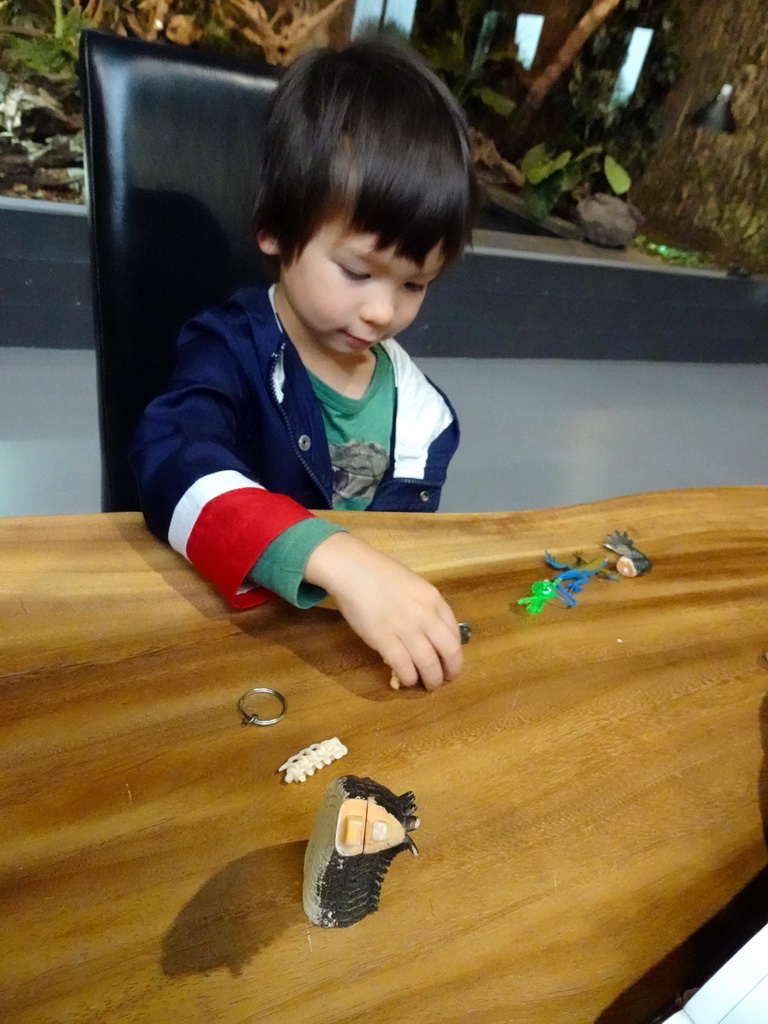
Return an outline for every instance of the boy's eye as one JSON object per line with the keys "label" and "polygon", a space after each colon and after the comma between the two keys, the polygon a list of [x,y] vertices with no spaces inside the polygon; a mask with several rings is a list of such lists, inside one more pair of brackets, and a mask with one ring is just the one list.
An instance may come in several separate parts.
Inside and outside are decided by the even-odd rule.
{"label": "boy's eye", "polygon": [[406,282],[405,286],[407,290],[417,293],[421,293],[425,291],[427,286],[425,284],[414,282]]}
{"label": "boy's eye", "polygon": [[344,265],[340,265],[340,268],[345,276],[350,280],[355,281],[362,281],[368,279],[370,275],[367,273],[354,271]]}

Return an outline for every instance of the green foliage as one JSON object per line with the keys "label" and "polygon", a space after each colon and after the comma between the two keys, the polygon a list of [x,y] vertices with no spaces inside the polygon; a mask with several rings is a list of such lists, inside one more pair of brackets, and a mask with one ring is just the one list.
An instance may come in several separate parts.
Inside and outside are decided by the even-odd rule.
{"label": "green foliage", "polygon": [[76,75],[80,32],[92,24],[84,15],[79,5],[70,2],[65,7],[65,0],[46,0],[42,2],[24,4],[6,3],[2,9],[2,41],[6,66],[17,74],[22,74],[26,71],[56,79],[74,79]]}
{"label": "green foliage", "polygon": [[566,151],[555,157],[550,157],[546,144],[541,144],[528,151],[521,164],[521,171],[532,185],[536,185],[553,175],[565,169],[572,160],[572,151]]}
{"label": "green foliage", "polygon": [[[552,99],[553,105],[566,125],[567,134],[576,136],[585,144],[599,144],[620,155],[622,162],[635,178],[642,173],[651,158],[663,126],[662,107],[668,93],[681,72],[683,64],[680,49],[678,16],[672,0],[625,0],[588,41],[574,62]],[[615,106],[611,102],[618,72],[623,62],[632,33],[636,27],[651,28],[654,34],[636,89],[625,105]]]}
{"label": "green foliage", "polygon": [[516,108],[515,102],[510,98],[498,92],[487,86],[481,86],[475,89],[475,96],[491,110],[503,118],[509,118]]}
{"label": "green foliage", "polygon": [[503,118],[509,118],[517,106],[514,101],[497,90],[489,82],[489,71],[516,60],[516,48],[487,53],[478,61],[474,60],[472,50],[468,52],[466,31],[452,31],[444,33],[434,44],[422,44],[421,51],[433,69],[445,82],[462,106],[468,110],[479,104]]}
{"label": "green foliage", "polygon": [[624,168],[608,153],[604,160],[603,169],[605,177],[615,194],[620,195],[627,193],[630,190],[632,182],[630,177]]}
{"label": "green foliage", "polygon": [[[549,117],[562,125],[546,141],[528,150],[520,166],[527,180],[522,193],[529,213],[542,220],[565,194],[588,188],[624,195],[631,189],[632,177],[643,173],[661,132],[662,105],[683,64],[678,52],[677,23],[670,0],[625,0],[592,36],[550,97]],[[623,107],[612,102],[615,85],[633,30],[641,26],[655,30],[636,90]]]}
{"label": "green foliage", "polygon": [[545,179],[540,183],[535,185],[526,180],[522,193],[526,209],[531,216],[537,220],[544,220],[552,211],[563,193],[562,180],[562,173],[560,172]]}
{"label": "green foliage", "polygon": [[28,37],[22,36],[11,36],[8,43],[9,57],[34,72],[45,75],[66,76],[74,76],[76,72],[80,31],[90,25],[78,6],[73,6],[64,13],[58,6],[52,33]]}
{"label": "green foliage", "polygon": [[587,185],[601,170],[609,186],[617,194],[624,194],[631,186],[631,179],[623,167],[610,154],[604,154],[602,164],[598,158],[603,152],[603,147],[598,145],[585,148],[575,156],[570,149],[557,153],[550,142],[543,142],[529,149],[520,162],[520,169],[526,180],[523,189],[523,197],[527,210],[534,218],[542,220],[548,216],[562,196],[571,192],[579,186]]}
{"label": "green foliage", "polygon": [[[412,42],[456,97],[474,124],[488,118],[507,121],[516,109],[516,103],[506,92],[504,86],[511,76],[517,61],[517,47],[504,41],[503,18],[498,12],[488,11],[484,0],[426,0],[417,6],[417,20]],[[501,42],[495,42],[501,35]]]}

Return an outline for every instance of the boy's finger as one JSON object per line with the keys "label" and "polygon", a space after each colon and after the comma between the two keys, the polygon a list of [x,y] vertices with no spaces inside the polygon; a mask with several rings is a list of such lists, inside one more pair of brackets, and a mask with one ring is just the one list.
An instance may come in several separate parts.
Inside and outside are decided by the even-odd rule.
{"label": "boy's finger", "polygon": [[444,680],[444,669],[440,655],[427,635],[420,633],[401,638],[402,650],[396,657],[392,656],[391,649],[385,660],[392,670],[393,677],[390,681],[391,687],[397,689],[401,686],[415,686],[420,680],[428,691],[439,687]]}
{"label": "boy's finger", "polygon": [[441,620],[430,632],[429,638],[441,661],[445,680],[452,680],[460,673],[463,666],[463,653],[458,625],[455,630]]}
{"label": "boy's finger", "polygon": [[452,609],[443,598],[437,607],[437,613],[440,618],[459,639],[461,644],[468,642],[471,631],[468,623],[459,623],[456,618]]}
{"label": "boy's finger", "polygon": [[463,666],[463,654],[458,625],[454,628],[437,616],[422,633],[400,638],[399,642],[380,652],[392,671],[390,685],[394,690],[404,686],[412,686],[421,681],[427,690],[437,689],[446,681],[451,680],[459,674]]}
{"label": "boy's finger", "polygon": [[449,676],[446,672],[446,661],[450,667],[449,671],[453,670],[454,661],[446,651],[446,645],[450,646],[453,641],[451,633],[443,623],[439,623],[437,628],[416,638],[409,646],[409,650],[422,682],[427,690],[437,689]]}
{"label": "boy's finger", "polygon": [[379,653],[391,670],[390,686],[394,689],[398,689],[402,686],[415,686],[420,679],[412,658],[404,643],[398,639],[394,639],[386,648],[379,648]]}

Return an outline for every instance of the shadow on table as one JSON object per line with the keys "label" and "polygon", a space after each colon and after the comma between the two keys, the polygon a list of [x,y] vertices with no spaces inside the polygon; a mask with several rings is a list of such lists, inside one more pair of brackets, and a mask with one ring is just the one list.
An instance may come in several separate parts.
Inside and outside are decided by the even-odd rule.
{"label": "shadow on table", "polygon": [[[768,849],[768,693],[766,693],[761,704],[759,715],[759,723],[763,758],[758,780],[758,796],[765,843]],[[759,658],[760,667],[768,673],[768,654]]]}
{"label": "shadow on table", "polygon": [[336,682],[358,697],[378,702],[394,700],[423,699],[430,696],[421,685],[395,691],[388,686],[391,673],[378,654],[364,643],[352,630],[338,611],[328,608],[314,608],[302,611],[286,605],[283,601],[274,601],[251,612],[233,613],[230,622],[244,633],[257,639],[268,630],[270,641],[288,650],[300,660]]}
{"label": "shadow on table", "polygon": [[269,641],[287,649],[306,664],[343,685],[354,695],[375,701],[421,699],[429,696],[421,686],[394,691],[388,685],[390,673],[377,654],[355,635],[338,611],[325,607],[299,610],[279,599],[271,600],[254,608],[240,611],[234,610],[219,592],[179,555],[160,543],[147,545],[145,532],[132,521],[125,522],[117,519],[116,529],[142,560],[163,578],[165,583],[209,621],[229,624],[246,635],[258,640],[268,634]]}
{"label": "shadow on table", "polygon": [[681,995],[688,990],[699,988],[718,970],[766,923],[768,903],[768,868],[764,868],[743,890],[709,921],[689,937],[621,995],[595,1019],[595,1024],[660,1024],[682,1006]]}
{"label": "shadow on table", "polygon": [[239,975],[251,959],[262,949],[270,945],[286,929],[304,920],[302,905],[303,860],[306,842],[299,841],[266,848],[236,860],[212,877],[182,909],[163,940],[162,971],[169,976],[206,973],[219,968],[228,968],[233,975]]}
{"label": "shadow on table", "polygon": [[[768,922],[768,867],[764,867],[755,878],[720,911],[623,993],[596,1019],[595,1024],[660,1024],[683,1005],[682,994],[688,990],[699,988],[711,977],[751,938]],[[765,843],[768,848],[768,693],[761,702],[758,718],[763,755],[762,764],[758,776],[758,796]],[[758,666],[768,673],[768,663],[761,655]]]}

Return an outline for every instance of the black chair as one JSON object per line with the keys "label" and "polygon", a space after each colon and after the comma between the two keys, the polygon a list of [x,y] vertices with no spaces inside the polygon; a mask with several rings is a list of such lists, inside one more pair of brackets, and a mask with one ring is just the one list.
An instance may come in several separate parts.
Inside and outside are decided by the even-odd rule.
{"label": "black chair", "polygon": [[102,462],[102,506],[105,512],[138,510],[139,496],[125,453],[139,417],[149,400],[163,390],[172,368],[174,344],[180,328],[191,315],[232,293],[239,285],[266,280],[264,269],[248,230],[266,106],[279,72],[265,65],[236,61],[215,53],[139,41],[89,30],[82,34],[80,70],[85,124],[86,165],[89,198]]}

